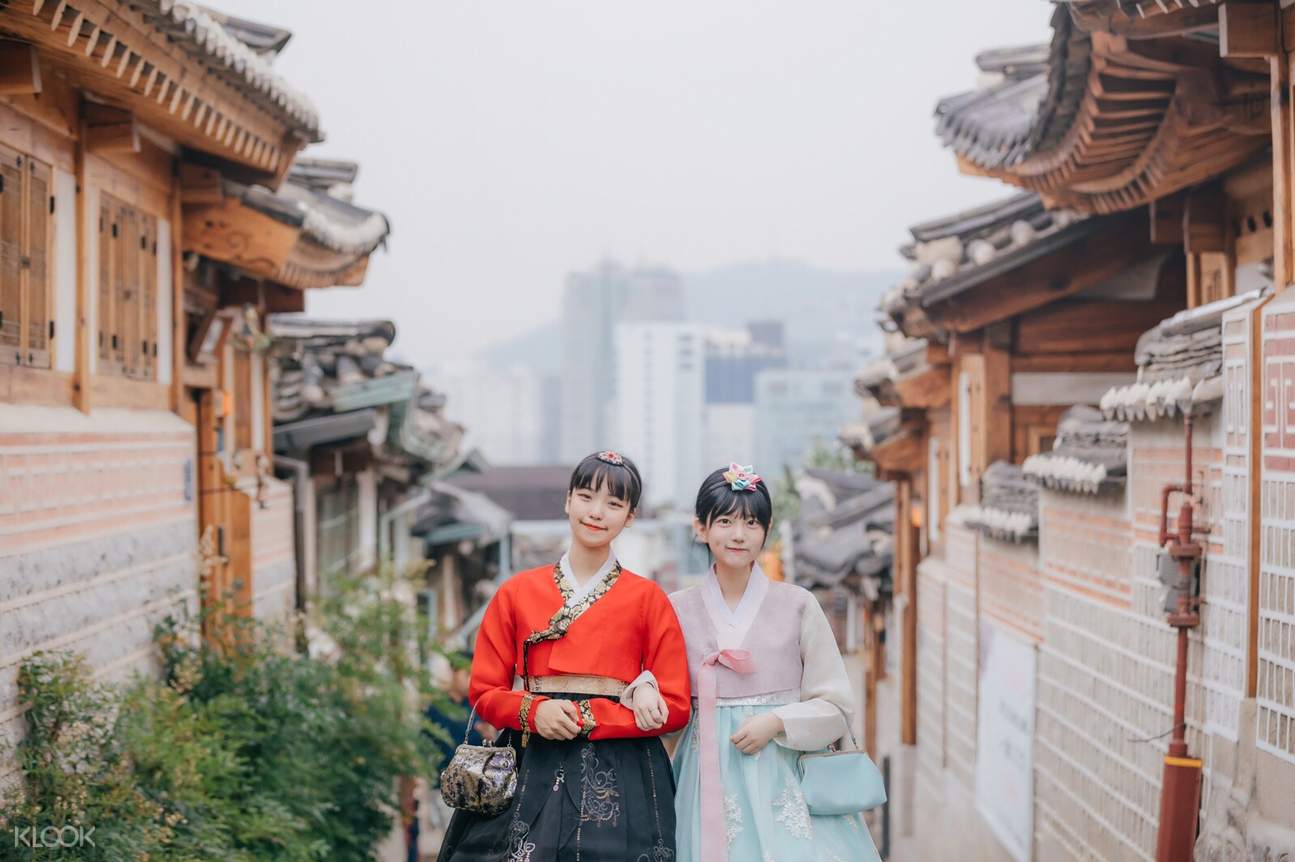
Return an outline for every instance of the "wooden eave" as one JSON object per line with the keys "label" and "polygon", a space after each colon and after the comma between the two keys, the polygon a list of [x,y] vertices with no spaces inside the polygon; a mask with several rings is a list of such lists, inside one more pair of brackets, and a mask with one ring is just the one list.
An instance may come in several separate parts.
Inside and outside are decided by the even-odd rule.
{"label": "wooden eave", "polygon": [[187,204],[183,208],[182,240],[184,249],[230,265],[252,276],[297,289],[362,285],[366,273],[369,254],[344,253],[323,246],[306,235],[300,227],[287,224],[246,204],[235,196],[225,196],[217,201]]}
{"label": "wooden eave", "polygon": [[876,465],[879,470],[895,473],[910,473],[918,471],[924,466],[926,454],[924,450],[923,429],[920,422],[909,421],[900,430],[872,448],[864,456]]}
{"label": "wooden eave", "polygon": [[36,45],[42,56],[77,87],[132,112],[140,121],[182,144],[259,172],[275,185],[306,141],[301,132],[265,110],[189,55],[146,22],[142,14],[128,4],[89,0],[77,0],[74,6],[65,0],[12,3],[0,10],[0,33]]}
{"label": "wooden eave", "polygon": [[1086,290],[1161,252],[1147,242],[1144,212],[1139,212],[1110,219],[1098,229],[1050,254],[1030,260],[1021,266],[1005,270],[962,291],[925,307],[925,314],[935,326],[954,333],[969,333]]}
{"label": "wooden eave", "polygon": [[934,366],[899,378],[893,382],[900,406],[908,408],[928,409],[941,407],[950,401],[950,374],[947,366]]}
{"label": "wooden eave", "polygon": [[[1269,144],[1266,98],[1267,82],[1222,62],[1214,47],[1173,37],[1145,42],[1122,26],[1116,31],[1092,31],[1091,61],[1077,113],[1057,143],[1008,167],[986,168],[961,158],[958,165],[970,174],[990,176],[1040,194],[1050,206],[1064,206],[1088,213],[1109,213],[1135,208],[1240,165]],[[1096,26],[1094,19],[1083,19],[1081,26]]]}

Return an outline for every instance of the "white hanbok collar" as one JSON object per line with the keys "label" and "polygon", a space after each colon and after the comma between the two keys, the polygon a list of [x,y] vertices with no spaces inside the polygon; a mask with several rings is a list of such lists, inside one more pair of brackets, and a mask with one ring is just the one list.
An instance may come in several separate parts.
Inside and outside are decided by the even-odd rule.
{"label": "white hanbok collar", "polygon": [[572,568],[568,552],[563,554],[559,562],[563,578],[571,593],[566,603],[569,606],[576,604],[584,598],[601,582],[608,577],[617,563],[615,554],[609,552],[608,558],[600,569],[582,585],[578,584],[572,574]]}
{"label": "white hanbok collar", "polygon": [[768,592],[770,582],[756,563],[746,588],[735,609],[730,609],[724,597],[716,576],[713,565],[703,579],[702,590],[703,602],[716,632],[719,650],[740,648],[748,633]]}

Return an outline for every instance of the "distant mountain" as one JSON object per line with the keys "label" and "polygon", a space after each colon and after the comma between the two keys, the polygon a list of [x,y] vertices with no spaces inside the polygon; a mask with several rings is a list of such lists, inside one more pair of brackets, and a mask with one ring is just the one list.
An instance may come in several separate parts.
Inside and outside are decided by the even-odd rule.
{"label": "distant mountain", "polygon": [[742,263],[684,276],[688,319],[718,325],[739,326],[750,320],[782,320],[791,361],[801,365],[817,365],[836,358],[846,362],[862,350],[881,351],[881,338],[875,322],[875,311],[882,293],[902,278],[901,272],[851,272],[824,270],[793,259]]}
{"label": "distant mountain", "polygon": [[[875,310],[883,292],[902,278],[901,272],[857,272],[826,270],[792,259],[740,263],[702,272],[682,274],[688,320],[735,328],[754,320],[781,320],[792,364],[811,366],[832,362],[852,363],[865,351],[876,353],[881,350],[881,338],[875,323]],[[500,369],[523,363],[543,375],[561,374],[560,321],[554,320],[483,349],[478,356]]]}
{"label": "distant mountain", "polygon": [[542,376],[558,375],[561,371],[561,320],[554,320],[488,346],[480,351],[477,357],[502,370],[517,365],[523,365],[531,368]]}

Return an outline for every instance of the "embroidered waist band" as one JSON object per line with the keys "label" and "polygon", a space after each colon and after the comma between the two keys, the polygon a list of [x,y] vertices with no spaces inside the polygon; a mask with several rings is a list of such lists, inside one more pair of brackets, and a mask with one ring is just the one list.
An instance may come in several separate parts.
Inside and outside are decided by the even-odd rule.
{"label": "embroidered waist band", "polygon": [[527,689],[532,692],[574,693],[616,698],[622,694],[628,685],[624,682],[610,677],[590,675],[554,675],[529,678]]}

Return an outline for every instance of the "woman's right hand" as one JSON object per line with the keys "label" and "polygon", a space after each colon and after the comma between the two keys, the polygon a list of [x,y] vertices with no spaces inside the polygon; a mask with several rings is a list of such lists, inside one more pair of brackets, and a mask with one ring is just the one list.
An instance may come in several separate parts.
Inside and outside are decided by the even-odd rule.
{"label": "woman's right hand", "polygon": [[544,738],[552,740],[570,740],[577,736],[580,731],[579,713],[575,704],[570,701],[555,699],[549,699],[540,703],[535,713],[534,722],[537,732]]}

